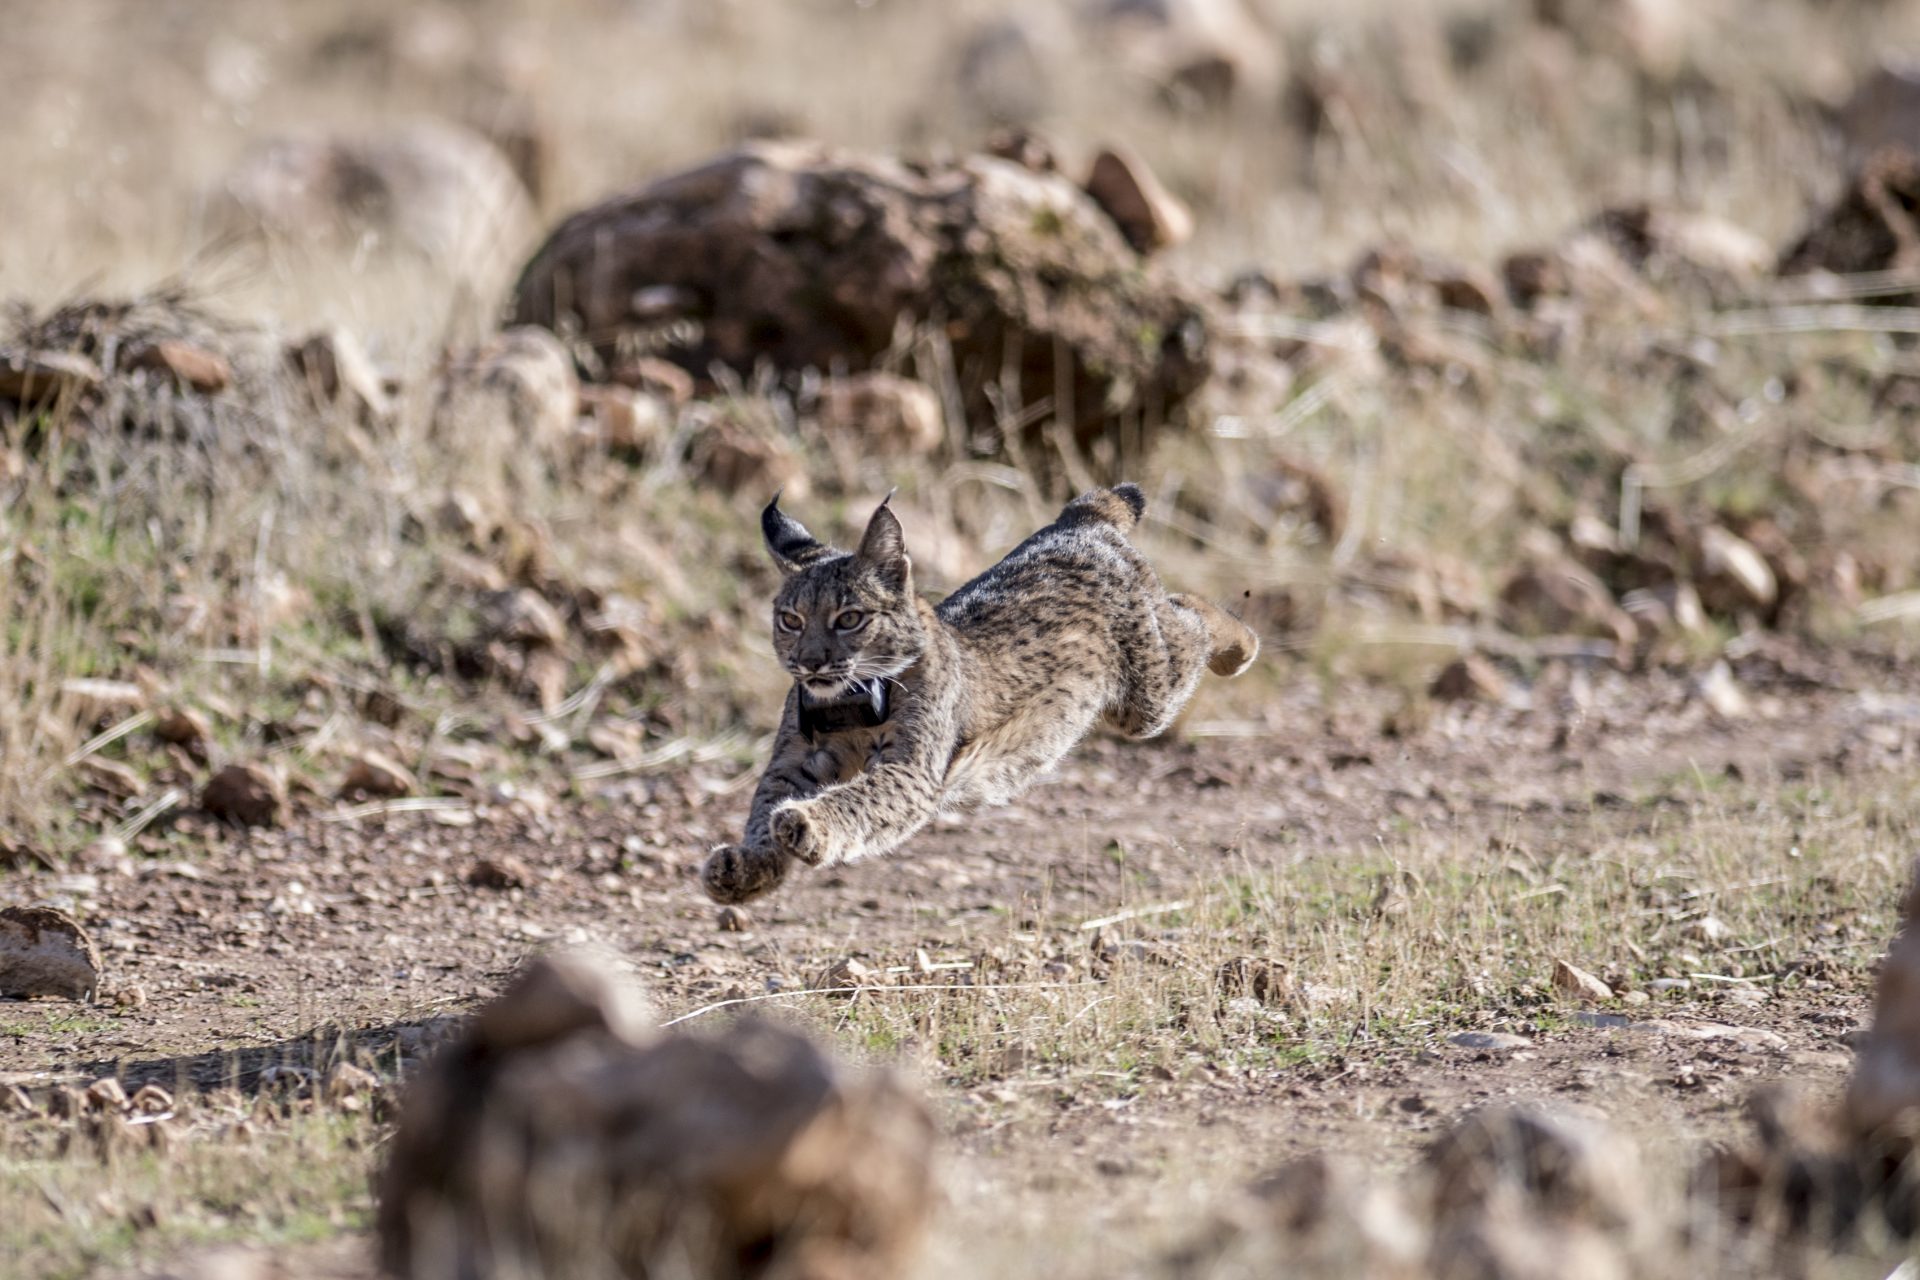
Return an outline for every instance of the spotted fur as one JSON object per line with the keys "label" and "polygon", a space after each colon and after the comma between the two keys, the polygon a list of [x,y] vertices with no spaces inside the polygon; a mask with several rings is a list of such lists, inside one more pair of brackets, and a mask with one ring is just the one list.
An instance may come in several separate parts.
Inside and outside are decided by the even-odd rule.
{"label": "spotted fur", "polygon": [[[1258,640],[1244,624],[1201,598],[1166,592],[1151,567],[1125,536],[1145,510],[1144,494],[1131,484],[1084,494],[989,570],[934,606],[915,595],[902,527],[883,502],[851,554],[821,543],[773,502],[762,515],[764,539],[785,580],[773,603],[774,652],[796,681],[786,700],[772,755],[755,794],[742,842],[715,848],[702,871],[707,893],[719,902],[742,902],[777,887],[794,864],[827,865],[890,852],[936,815],[1007,802],[1063,756],[1098,721],[1142,739],[1162,732],[1188,701],[1204,668],[1227,677],[1243,672],[1257,654]],[[876,678],[886,681],[890,714],[885,721],[806,738],[799,728],[799,700],[837,698]]]}

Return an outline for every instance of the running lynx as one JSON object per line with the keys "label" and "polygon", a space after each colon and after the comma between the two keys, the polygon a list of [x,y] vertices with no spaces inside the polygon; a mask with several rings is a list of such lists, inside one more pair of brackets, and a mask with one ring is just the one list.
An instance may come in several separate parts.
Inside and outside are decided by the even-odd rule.
{"label": "running lynx", "polygon": [[812,865],[839,863],[893,851],[936,814],[1007,802],[1058,760],[1100,719],[1133,738],[1163,732],[1189,699],[1204,668],[1224,676],[1239,675],[1257,655],[1258,639],[1243,623],[1204,600],[1168,592],[1126,535],[1144,511],[1145,497],[1135,485],[1086,493],[989,570],[934,606],[915,595],[901,525],[885,503],[875,511],[856,552],[826,546],[772,502],[761,517],[767,548],[786,579],[773,604],[774,648],[795,683],[786,700],[771,759],[754,795],[743,842],[715,848],[702,870],[705,889],[717,902],[741,902],[781,884],[795,860]]}

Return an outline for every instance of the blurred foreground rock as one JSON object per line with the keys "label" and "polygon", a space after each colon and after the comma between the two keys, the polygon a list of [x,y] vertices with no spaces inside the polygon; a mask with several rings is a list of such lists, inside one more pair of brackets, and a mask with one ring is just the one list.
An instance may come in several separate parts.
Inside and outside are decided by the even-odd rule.
{"label": "blurred foreground rock", "polygon": [[1293,1159],[1228,1202],[1212,1222],[1166,1261],[1172,1276],[1280,1274],[1360,1276],[1375,1280],[1513,1280],[1571,1276],[1585,1280],[1646,1274],[1651,1256],[1639,1252],[1652,1236],[1643,1232],[1651,1206],[1633,1150],[1597,1122],[1560,1107],[1493,1105],[1469,1115],[1433,1142],[1420,1166],[1404,1181],[1379,1180],[1358,1164],[1319,1154]]}
{"label": "blurred foreground rock", "polygon": [[1920,1239],[1920,1182],[1914,1157],[1920,1152],[1920,879],[1918,875],[1907,893],[1904,924],[1880,969],[1872,1027],[1857,1047],[1853,1072],[1839,1107],[1815,1102],[1785,1083],[1756,1092],[1748,1101],[1755,1139],[1711,1155],[1697,1171],[1696,1184],[1723,1212],[1748,1229],[1841,1246],[1855,1240]]}
{"label": "blurred foreground rock", "polygon": [[1859,1048],[1845,1100],[1845,1125],[1856,1141],[1884,1146],[1903,1155],[1911,1154],[1920,1135],[1920,882],[1917,878],[1905,904],[1906,920],[1880,970],[1872,1029]]}
{"label": "blurred foreground rock", "polygon": [[101,972],[100,955],[85,928],[65,912],[48,906],[29,906],[0,909],[0,997],[26,999],[49,996],[83,1000],[100,986]]}
{"label": "blurred foreground rock", "polygon": [[790,1031],[747,1020],[705,1037],[650,1035],[635,996],[595,962],[579,956],[549,956],[535,962],[409,1085],[381,1188],[378,1224],[382,1258],[393,1275],[426,1277],[785,1277],[847,1280],[900,1275],[930,1204],[933,1127],[925,1108],[890,1076],[850,1073]]}
{"label": "blurred foreground rock", "polygon": [[[865,371],[917,327],[951,346],[953,372],[970,421],[984,427],[1022,409],[1070,423],[1081,441],[1158,426],[1204,381],[1206,329],[1199,306],[1138,256],[1108,213],[1066,178],[989,156],[924,165],[797,144],[762,144],[608,199],[563,221],[525,268],[515,293],[513,319],[585,337],[611,379],[640,355],[663,356],[703,379],[716,363],[745,374],[764,363],[780,370]],[[988,396],[1006,390],[1015,398],[996,406]],[[1135,235],[1161,235],[1143,223]]]}
{"label": "blurred foreground rock", "polygon": [[1708,1150],[1687,1185],[1660,1186],[1629,1142],[1594,1113],[1555,1105],[1505,1102],[1473,1111],[1442,1133],[1407,1177],[1388,1180],[1326,1155],[1300,1157],[1226,1202],[1205,1227],[1165,1259],[1165,1274],[1176,1277],[1287,1274],[1490,1280],[1609,1280],[1634,1276],[1829,1274],[1828,1261],[1920,1238],[1920,1027],[1920,874],[1905,903],[1906,920],[1880,971],[1874,1017],[1841,1105],[1809,1099],[1787,1082],[1763,1085],[1747,1097],[1747,1139]]}

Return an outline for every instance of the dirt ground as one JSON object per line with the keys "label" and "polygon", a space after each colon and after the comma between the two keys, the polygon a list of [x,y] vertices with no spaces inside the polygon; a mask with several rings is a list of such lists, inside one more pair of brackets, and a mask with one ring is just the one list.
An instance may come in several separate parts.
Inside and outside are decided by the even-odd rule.
{"label": "dirt ground", "polygon": [[[803,876],[755,908],[744,932],[722,932],[692,879],[701,852],[740,821],[750,773],[702,766],[627,779],[597,795],[559,799],[531,795],[469,810],[312,817],[284,831],[237,834],[185,824],[169,837],[177,852],[126,868],[26,878],[22,894],[78,904],[94,923],[115,991],[139,990],[139,1006],[0,1005],[0,1079],[34,1090],[118,1073],[127,1082],[255,1090],[276,1066],[308,1064],[345,1043],[389,1072],[430,1046],[441,1017],[470,1008],[531,952],[557,944],[598,943],[629,961],[663,1017],[732,1017],[712,1004],[758,997],[762,1011],[808,1002],[844,1029],[857,1002],[929,998],[882,990],[849,1003],[779,994],[840,984],[829,968],[849,956],[921,988],[977,981],[965,965],[1019,938],[1047,938],[1060,997],[1094,1011],[1127,962],[1089,968],[1071,954],[1119,937],[1142,947],[1141,964],[1181,965],[1202,943],[1155,927],[1155,907],[1217,893],[1236,874],[1369,856],[1429,839],[1546,853],[1692,826],[1706,813],[1766,804],[1793,781],[1861,775],[1910,794],[1920,742],[1920,682],[1911,671],[1825,665],[1803,654],[1770,649],[1741,663],[1754,718],[1732,723],[1709,712],[1679,678],[1549,670],[1519,708],[1441,707],[1421,732],[1389,737],[1386,698],[1344,691],[1331,702],[1303,678],[1259,720],[1238,720],[1218,692],[1171,742],[1092,742],[1014,807],[939,824],[897,857]],[[1864,972],[1824,982],[1805,973],[1795,982],[1722,979],[1655,996],[1656,1009],[1477,1011],[1389,1037],[1371,1035],[1363,1017],[1339,1051],[1254,1067],[1227,1051],[1116,1073],[1017,1055],[983,1071],[955,1071],[915,1038],[876,1050],[926,1080],[949,1132],[948,1209],[933,1255],[967,1247],[965,1225],[1018,1203],[1000,1238],[1025,1249],[1060,1234],[1054,1206],[1100,1204],[1100,1223],[1076,1228],[1078,1264],[1138,1261],[1191,1228],[1209,1198],[1297,1152],[1333,1148],[1403,1163],[1435,1129],[1491,1098],[1554,1097],[1594,1107],[1648,1142],[1673,1147],[1732,1138],[1752,1087],[1781,1077],[1828,1092],[1844,1077],[1871,992]],[[334,1241],[300,1258],[300,1273],[358,1272],[357,1246]],[[484,888],[467,883],[477,861],[519,859],[526,887]],[[1086,923],[1132,909],[1140,916],[1096,931]],[[1312,960],[1293,961],[1295,979],[1312,984]]]}

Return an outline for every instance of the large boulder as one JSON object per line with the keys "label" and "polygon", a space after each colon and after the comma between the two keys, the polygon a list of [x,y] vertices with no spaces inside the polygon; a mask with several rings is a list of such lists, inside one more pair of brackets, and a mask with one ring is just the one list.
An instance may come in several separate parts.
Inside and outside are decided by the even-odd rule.
{"label": "large boulder", "polygon": [[612,378],[641,351],[664,356],[701,378],[720,365],[745,373],[764,363],[780,370],[867,370],[915,328],[950,345],[962,403],[991,448],[1000,414],[1069,422],[1083,445],[1104,434],[1150,428],[1171,415],[1204,380],[1206,328],[1199,305],[1141,260],[1106,211],[1065,178],[986,155],[931,165],[778,142],[755,145],[604,201],[566,219],[525,267],[514,297],[513,320],[547,326],[588,341]]}

